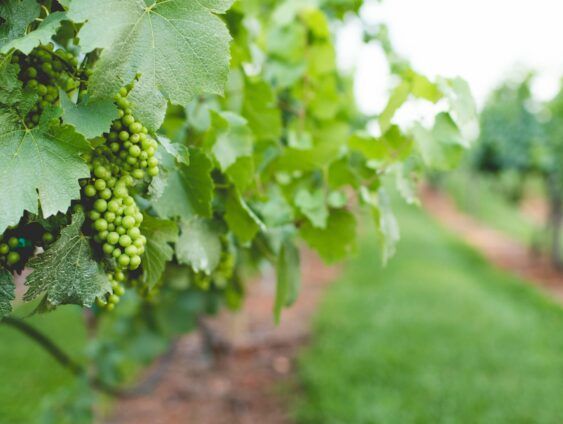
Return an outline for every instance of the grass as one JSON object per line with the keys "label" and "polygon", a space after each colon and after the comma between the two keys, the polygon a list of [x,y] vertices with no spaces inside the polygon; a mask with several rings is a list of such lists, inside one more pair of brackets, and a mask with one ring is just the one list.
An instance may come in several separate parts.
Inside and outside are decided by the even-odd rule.
{"label": "grass", "polygon": [[399,212],[403,236],[397,255],[384,270],[376,264],[377,250],[371,240],[365,243],[358,258],[350,263],[342,279],[331,288],[317,315],[313,343],[301,357],[299,376],[303,389],[296,403],[296,415],[299,423],[401,423],[561,423],[563,417],[563,310],[531,287],[493,268],[478,254],[447,233],[421,211],[402,207]]}
{"label": "grass", "polygon": [[[75,379],[69,372],[60,366],[39,346],[21,333],[7,326],[0,325],[0,423],[21,424],[34,423],[41,408],[43,399],[50,395],[56,394],[60,389],[72,386]],[[47,334],[74,357],[78,357],[83,353],[86,337],[82,316],[80,309],[71,307],[65,307],[51,313],[32,317],[26,321]],[[20,308],[17,313],[21,315],[26,312]]]}
{"label": "grass", "polygon": [[[458,171],[448,175],[445,181],[446,188],[460,209],[504,233],[525,244],[529,244],[538,234],[541,229],[528,217],[523,214],[517,205],[507,200],[505,195],[498,191],[498,180],[495,189],[495,178],[476,174],[471,174],[466,171]],[[533,181],[528,184],[527,189],[538,195],[542,194],[539,181]]]}

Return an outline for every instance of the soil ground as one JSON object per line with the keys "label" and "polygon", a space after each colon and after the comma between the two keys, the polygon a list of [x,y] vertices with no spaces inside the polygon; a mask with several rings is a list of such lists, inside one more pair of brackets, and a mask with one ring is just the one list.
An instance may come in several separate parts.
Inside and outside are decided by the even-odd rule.
{"label": "soil ground", "polygon": [[[253,284],[243,312],[236,314],[225,313],[216,318],[204,321],[204,326],[214,338],[213,352],[209,352],[209,343],[204,343],[203,333],[188,335],[178,341],[154,390],[148,395],[120,401],[108,423],[117,424],[181,424],[185,423],[226,424],[283,424],[292,422],[286,402],[287,394],[298,389],[293,377],[296,357],[301,347],[306,344],[309,334],[311,318],[324,290],[339,275],[339,268],[326,268],[313,253],[303,251],[303,284],[301,294],[296,304],[284,312],[281,326],[275,327],[272,316],[272,306],[275,288],[274,275],[268,275]],[[421,196],[424,207],[444,225],[481,252],[494,264],[540,286],[563,301],[563,275],[555,270],[544,256],[531,254],[530,249],[460,212],[449,198],[442,193],[424,187]],[[542,204],[526,204],[530,214],[541,220]],[[162,368],[162,364],[156,363],[152,368]],[[148,369],[147,377],[155,371]]]}

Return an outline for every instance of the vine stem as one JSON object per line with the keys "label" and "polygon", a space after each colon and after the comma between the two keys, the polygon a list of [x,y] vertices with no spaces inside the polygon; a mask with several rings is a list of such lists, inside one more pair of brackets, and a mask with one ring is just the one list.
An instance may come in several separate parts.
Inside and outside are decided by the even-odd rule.
{"label": "vine stem", "polygon": [[96,377],[92,377],[88,376],[85,367],[73,359],[49,338],[38,330],[24,321],[20,319],[12,317],[5,317],[0,323],[11,327],[19,331],[40,345],[44,349],[61,365],[68,370],[74,375],[78,377],[86,377],[89,384],[95,390],[117,397],[128,397],[130,394],[119,389],[112,387]]}

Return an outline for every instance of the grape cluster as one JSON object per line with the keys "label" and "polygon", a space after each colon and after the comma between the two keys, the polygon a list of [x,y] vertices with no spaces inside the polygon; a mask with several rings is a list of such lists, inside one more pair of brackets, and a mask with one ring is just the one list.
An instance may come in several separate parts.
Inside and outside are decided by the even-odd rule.
{"label": "grape cluster", "polygon": [[13,226],[0,236],[0,267],[13,271],[20,271],[25,265],[28,259],[34,255],[36,246],[46,247],[53,242],[54,236],[49,232],[42,232],[42,236],[38,237],[37,231],[33,228],[21,229]]}
{"label": "grape cluster", "polygon": [[116,266],[115,271],[109,275],[113,290],[112,294],[103,299],[98,299],[98,306],[113,309],[124,291],[123,283],[133,280],[130,273],[135,271],[141,266],[141,257],[145,250],[146,238],[141,233],[140,226],[143,220],[143,215],[131,194],[141,180],[159,175],[158,161],[155,156],[157,143],[148,133],[147,129],[133,117],[127,96],[132,87],[121,88],[114,100],[118,107],[119,118],[114,121],[110,132],[104,135],[105,142],[96,148],[92,156],[84,158],[89,162],[92,175],[90,179],[82,182],[83,202],[86,208],[91,227],[95,234],[94,239],[100,246],[105,256],[115,258]]}
{"label": "grape cluster", "polygon": [[25,120],[26,125],[31,128],[35,126],[39,123],[40,116],[44,109],[51,105],[55,105],[59,98],[59,88],[67,92],[71,92],[78,87],[78,83],[70,72],[77,64],[77,59],[72,53],[62,50],[53,51],[54,49],[52,43],[35,48],[28,56],[21,54],[15,55],[13,59],[20,67],[20,78],[24,83],[24,89],[37,94],[39,99],[31,109]]}

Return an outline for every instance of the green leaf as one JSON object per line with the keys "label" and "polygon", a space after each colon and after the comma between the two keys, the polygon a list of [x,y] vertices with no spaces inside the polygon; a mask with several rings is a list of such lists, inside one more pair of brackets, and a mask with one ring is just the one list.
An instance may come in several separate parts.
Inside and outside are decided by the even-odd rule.
{"label": "green leaf", "polygon": [[342,209],[331,210],[326,228],[322,229],[316,228],[307,221],[302,227],[300,233],[302,237],[310,247],[317,251],[324,260],[329,263],[335,262],[344,258],[354,251],[356,244],[356,221],[353,215],[346,210]]}
{"label": "green leaf", "polygon": [[40,7],[36,0],[8,0],[0,3],[0,15],[5,21],[0,27],[0,48],[11,41],[24,36],[28,27],[40,14]]}
{"label": "green leaf", "polygon": [[181,234],[176,245],[176,253],[179,263],[191,266],[195,272],[203,272],[209,276],[216,269],[220,261],[222,248],[219,234],[215,228],[216,226],[210,221],[198,217],[183,222],[181,226]]}
{"label": "green leaf", "polygon": [[471,143],[476,139],[479,129],[477,108],[469,87],[466,81],[458,77],[453,79],[440,79],[438,82],[440,88],[445,95],[451,108],[451,112],[454,122],[460,130],[463,137],[460,140],[461,144],[466,148],[470,147]]}
{"label": "green leaf", "polygon": [[274,315],[276,323],[279,323],[282,309],[294,303],[298,296],[299,289],[301,284],[300,263],[300,255],[298,250],[292,242],[286,240],[282,245],[277,261],[276,268],[277,281],[275,302],[274,307]]}
{"label": "green leaf", "polygon": [[227,171],[240,157],[248,157],[252,155],[253,141],[253,137],[245,119],[231,112],[212,112],[212,130],[209,135],[213,144],[212,151],[222,171]]}
{"label": "green leaf", "polygon": [[392,162],[406,159],[412,150],[412,140],[404,135],[398,127],[394,125],[389,127],[388,131],[382,137],[376,138],[364,132],[357,132],[352,135],[349,140],[349,145],[350,149],[360,152],[367,160],[375,160],[383,162]]}
{"label": "green leaf", "polygon": [[167,153],[171,155],[175,158],[178,163],[182,163],[188,167],[190,163],[189,159],[191,155],[187,146],[179,143],[173,143],[167,138],[159,135],[158,140],[162,146],[163,146]]}
{"label": "green leaf", "polygon": [[463,146],[465,142],[452,118],[446,113],[441,113],[436,118],[434,126],[430,131],[418,124],[413,128],[413,136],[418,149],[426,166],[433,169],[440,170],[447,170],[451,169],[458,164],[465,150]]}
{"label": "green leaf", "polygon": [[63,111],[62,119],[64,123],[71,125],[76,129],[76,131],[83,135],[88,139],[94,138],[108,132],[112,123],[118,116],[117,106],[110,100],[97,100],[76,104],[71,101],[66,93],[61,91],[61,104]]}
{"label": "green leaf", "polygon": [[407,100],[411,92],[411,86],[408,81],[404,81],[394,89],[383,112],[379,115],[379,120],[381,132],[384,133],[389,129],[393,117],[397,111]]}
{"label": "green leaf", "polygon": [[0,49],[0,53],[4,54],[8,52],[12,49],[16,49],[28,55],[33,49],[41,44],[48,44],[59,28],[61,24],[61,21],[67,18],[64,12],[54,12],[45,18],[45,19],[37,29],[17,39],[14,39],[3,45]]}
{"label": "green leaf", "polygon": [[12,309],[11,303],[15,298],[15,286],[13,282],[13,277],[11,273],[6,270],[0,270],[0,320],[11,313]]}
{"label": "green leaf", "polygon": [[376,194],[369,191],[365,186],[360,189],[360,198],[369,205],[371,209],[379,242],[382,250],[382,259],[385,264],[395,253],[397,244],[400,238],[399,227],[396,219],[391,208],[390,201],[385,191],[380,189]]}
{"label": "green leaf", "polygon": [[302,188],[297,193],[295,197],[295,204],[298,208],[309,220],[314,227],[322,229],[326,227],[329,213],[326,203],[324,191],[322,188],[316,190],[312,192]]}
{"label": "green leaf", "polygon": [[16,104],[22,100],[23,95],[21,82],[18,78],[19,68],[16,64],[11,64],[7,57],[0,62],[0,104],[11,106]]}
{"label": "green leaf", "polygon": [[413,72],[413,74],[411,77],[411,91],[414,97],[425,99],[433,103],[438,102],[443,96],[441,91],[437,84],[433,83],[426,77],[422,75]]}
{"label": "green leaf", "polygon": [[[213,13],[224,13],[230,6],[233,0],[170,0],[150,2],[139,0],[72,0],[68,14],[70,19],[76,22],[85,22],[79,34],[83,52],[89,52],[97,48],[103,49],[89,84],[89,91],[98,96],[111,97],[124,85],[140,75],[132,95],[137,116],[154,130],[158,128],[164,117],[163,108],[167,99],[176,104],[186,105],[196,96],[203,93],[221,94],[228,75],[230,38],[226,25]],[[100,14],[100,10],[112,11]]]}
{"label": "green leaf", "polygon": [[230,229],[240,242],[244,244],[250,242],[260,230],[265,231],[265,226],[256,215],[243,200],[240,195],[233,190],[229,194],[225,206],[226,210],[225,215],[225,219]]}
{"label": "green leaf", "polygon": [[80,188],[78,179],[89,177],[90,173],[89,168],[78,154],[89,150],[88,143],[69,126],[64,127],[52,122],[44,122],[30,130],[23,127],[14,113],[0,109],[0,156],[3,160],[0,170],[0,179],[4,182],[0,187],[0,232],[4,231],[8,226],[17,224],[25,210],[38,215],[40,203],[44,218],[60,212],[66,212],[72,200],[80,197]]}
{"label": "green leaf", "polygon": [[207,217],[211,217],[211,204],[213,197],[214,185],[211,173],[213,166],[211,162],[207,156],[199,150],[191,149],[190,166],[180,163],[175,169],[171,170],[167,178],[166,183],[161,195],[152,203],[160,217],[167,218],[171,218],[180,217],[184,219],[189,219],[196,215]]}
{"label": "green leaf", "polygon": [[153,287],[160,279],[165,269],[166,263],[171,260],[174,254],[174,250],[170,244],[177,242],[179,229],[176,223],[172,221],[162,220],[146,215],[145,216],[141,228],[142,234],[147,238],[147,242],[145,252],[142,258],[142,262],[146,283],[149,287]]}
{"label": "green leaf", "polygon": [[101,297],[110,291],[111,286],[107,277],[98,263],[93,257],[88,239],[80,232],[85,218],[83,212],[73,215],[72,223],[61,231],[60,237],[43,253],[31,259],[27,265],[34,270],[26,279],[26,285],[30,287],[24,296],[24,300],[29,301],[44,293],[46,294],[46,300],[50,306],[73,304],[90,307],[97,297]]}
{"label": "green leaf", "polygon": [[245,94],[242,111],[243,116],[248,120],[248,124],[257,139],[262,140],[278,140],[282,132],[282,126],[280,109],[277,107],[275,95],[271,87],[263,81],[255,81],[247,80],[245,86]]}

